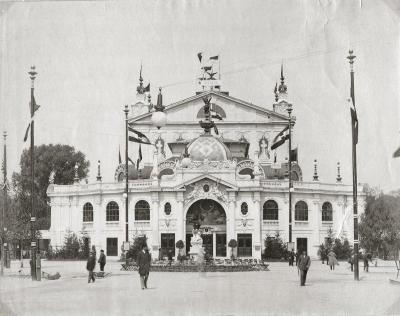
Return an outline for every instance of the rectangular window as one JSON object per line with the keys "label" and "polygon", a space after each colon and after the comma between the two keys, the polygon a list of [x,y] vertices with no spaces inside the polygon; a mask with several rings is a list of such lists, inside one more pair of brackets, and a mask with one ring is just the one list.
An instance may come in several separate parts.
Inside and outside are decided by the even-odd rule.
{"label": "rectangular window", "polygon": [[238,234],[237,236],[238,246],[237,253],[238,257],[251,257],[252,255],[252,234]]}
{"label": "rectangular window", "polygon": [[106,242],[107,244],[106,252],[107,256],[118,256],[118,238],[107,238]]}
{"label": "rectangular window", "polygon": [[165,234],[161,234],[161,247],[162,251],[165,256],[171,251],[172,252],[172,256],[175,256],[175,234],[173,233],[163,233]]}
{"label": "rectangular window", "polygon": [[307,253],[307,238],[298,238],[296,239],[297,243],[296,241],[297,246],[297,250],[298,252],[301,251],[306,251]]}

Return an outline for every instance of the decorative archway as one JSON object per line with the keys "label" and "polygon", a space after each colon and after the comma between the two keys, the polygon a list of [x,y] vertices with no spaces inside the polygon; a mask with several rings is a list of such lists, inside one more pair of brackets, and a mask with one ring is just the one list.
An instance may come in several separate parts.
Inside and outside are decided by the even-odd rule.
{"label": "decorative archway", "polygon": [[226,213],[222,205],[218,202],[212,199],[200,199],[191,204],[186,213],[186,225],[185,229],[186,233],[186,249],[188,253],[190,250],[190,240],[192,236],[192,231],[194,226],[200,227],[199,229],[201,232],[203,240],[203,246],[207,255],[214,257],[226,257],[227,253],[226,249],[227,245],[226,228]]}

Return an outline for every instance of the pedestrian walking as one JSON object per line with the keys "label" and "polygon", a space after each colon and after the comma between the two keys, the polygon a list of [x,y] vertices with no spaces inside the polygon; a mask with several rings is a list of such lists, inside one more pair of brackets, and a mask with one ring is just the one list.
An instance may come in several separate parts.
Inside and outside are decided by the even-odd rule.
{"label": "pedestrian walking", "polygon": [[95,282],[94,270],[96,263],[96,256],[95,252],[90,252],[87,262],[87,266],[86,267],[89,273],[88,278],[88,283],[92,282],[91,281]]}
{"label": "pedestrian walking", "polygon": [[101,249],[100,254],[98,262],[100,266],[100,271],[103,272],[104,272],[104,267],[106,263],[106,257],[104,253],[104,250],[102,250]]}
{"label": "pedestrian walking", "polygon": [[292,249],[289,254],[289,266],[294,266],[295,257],[295,253],[294,253],[293,249]]}
{"label": "pedestrian walking", "polygon": [[332,250],[328,253],[328,263],[330,267],[331,270],[334,270],[336,264],[338,264],[338,260],[337,262],[335,251],[334,253]]}
{"label": "pedestrian walking", "polygon": [[148,280],[151,261],[151,256],[147,247],[147,246],[144,245],[139,253],[137,257],[137,263],[139,268],[138,270],[140,277],[141,286],[142,290],[146,288],[147,290],[147,282]]}
{"label": "pedestrian walking", "polygon": [[354,256],[355,255],[351,254],[348,260],[348,262],[350,265],[351,271],[353,271],[354,263]]}
{"label": "pedestrian walking", "polygon": [[306,251],[303,251],[298,260],[298,268],[300,272],[300,284],[301,286],[305,286],[306,279],[308,270],[310,266],[311,262],[311,261],[310,257],[306,254]]}
{"label": "pedestrian walking", "polygon": [[364,271],[369,272],[369,262],[370,260],[372,264],[372,255],[368,253],[365,253],[363,257],[364,267]]}

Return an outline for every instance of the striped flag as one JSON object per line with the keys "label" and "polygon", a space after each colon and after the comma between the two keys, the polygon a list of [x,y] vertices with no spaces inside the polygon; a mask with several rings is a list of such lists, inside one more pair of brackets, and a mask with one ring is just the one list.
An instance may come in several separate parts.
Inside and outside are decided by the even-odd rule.
{"label": "striped flag", "polygon": [[139,164],[142,160],[142,156],[141,143],[139,143],[139,150],[137,162],[137,170],[139,170]]}
{"label": "striped flag", "polygon": [[134,142],[141,144],[151,144],[151,143],[147,136],[140,132],[136,130],[131,127],[128,127],[128,130],[131,132],[136,134],[137,136],[138,137],[130,136],[129,137],[129,141]]}
{"label": "striped flag", "polygon": [[353,142],[355,146],[358,142],[358,129],[359,125],[357,115],[356,109],[353,101],[349,99],[350,107],[351,118],[353,141]]}
{"label": "striped flag", "polygon": [[25,134],[23,141],[26,142],[28,138],[30,130],[30,128],[31,124],[29,123],[27,128]]}
{"label": "striped flag", "polygon": [[283,144],[285,143],[285,141],[289,139],[289,125],[282,130],[282,131],[278,133],[276,137],[274,138],[273,143],[271,147],[271,150],[273,150],[277,148]]}
{"label": "striped flag", "polygon": [[393,157],[395,158],[400,157],[400,147],[394,152]]}

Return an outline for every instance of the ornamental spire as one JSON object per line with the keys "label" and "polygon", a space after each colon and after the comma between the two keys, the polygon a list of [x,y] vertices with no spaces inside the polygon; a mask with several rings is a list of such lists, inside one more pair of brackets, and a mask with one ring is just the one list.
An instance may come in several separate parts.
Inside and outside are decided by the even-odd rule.
{"label": "ornamental spire", "polygon": [[145,88],[143,86],[142,70],[142,65],[141,63],[139,78],[139,86],[137,88],[137,93],[139,94],[143,94],[145,92]]}
{"label": "ornamental spire", "polygon": [[286,96],[287,92],[287,87],[285,83],[285,78],[283,74],[283,62],[281,65],[281,79],[280,77],[281,82],[278,89],[280,97]]}
{"label": "ornamental spire", "polygon": [[274,92],[275,98],[275,102],[278,102],[279,99],[277,85],[277,81],[275,84]]}

